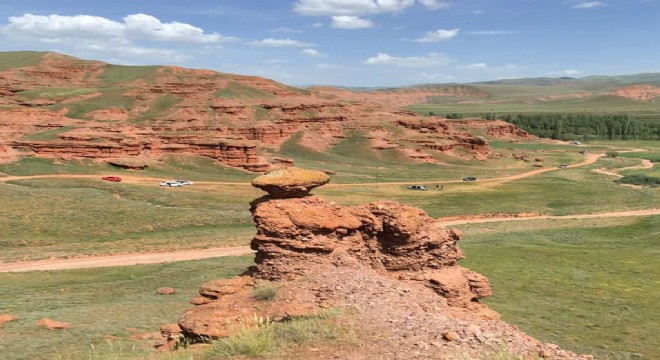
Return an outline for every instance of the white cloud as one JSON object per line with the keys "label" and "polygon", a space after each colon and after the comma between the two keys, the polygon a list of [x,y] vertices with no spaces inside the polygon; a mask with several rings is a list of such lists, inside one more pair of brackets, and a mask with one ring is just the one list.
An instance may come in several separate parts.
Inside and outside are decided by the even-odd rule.
{"label": "white cloud", "polygon": [[298,0],[294,5],[294,10],[302,15],[315,16],[329,16],[346,15],[359,16],[386,13],[395,13],[400,12],[409,7],[415,4],[415,0]]}
{"label": "white cloud", "polygon": [[343,15],[338,16],[332,16],[332,27],[339,29],[359,29],[370,28],[374,26],[373,22],[369,19],[365,19],[355,16]]}
{"label": "white cloud", "polygon": [[313,44],[290,39],[289,38],[283,39],[268,38],[262,40],[249,42],[248,44],[255,46],[266,47],[313,47],[317,45]]}
{"label": "white cloud", "polygon": [[452,61],[446,55],[437,53],[431,53],[425,56],[403,57],[394,57],[384,53],[379,53],[375,56],[367,59],[362,64],[371,65],[386,65],[399,67],[418,68],[426,68],[446,66]]}
{"label": "white cloud", "polygon": [[314,49],[308,49],[310,48],[301,50],[301,53],[307,56],[314,57],[318,57],[322,56],[322,53]]}
{"label": "white cloud", "polygon": [[61,48],[49,49],[77,54],[93,51],[95,57],[116,60],[125,59],[121,63],[143,62],[147,59],[165,60],[169,62],[178,62],[191,58],[188,54],[184,55],[170,48],[162,48],[154,43],[202,44],[201,52],[209,46],[216,46],[221,43],[238,41],[237,38],[224,36],[215,32],[209,33],[198,27],[186,23],[174,22],[165,23],[150,15],[142,14],[131,14],[118,21],[98,16],[84,15],[64,16],[55,14],[47,15],[27,14],[9,17],[8,22],[0,27],[0,32],[8,41],[33,44],[40,43],[52,45],[56,44]]}
{"label": "white cloud", "polygon": [[420,3],[426,7],[431,10],[436,10],[446,8],[450,7],[450,3],[446,1],[436,0],[418,0],[419,2]]}
{"label": "white cloud", "polygon": [[605,3],[598,1],[593,1],[591,2],[585,2],[571,6],[574,8],[577,9],[587,9],[599,7],[605,5]]}
{"label": "white cloud", "polygon": [[264,61],[268,64],[270,64],[274,65],[288,63],[289,61],[284,59],[280,59],[274,58],[276,59],[271,59]]}
{"label": "white cloud", "polygon": [[171,41],[187,43],[217,43],[222,42],[235,41],[235,38],[224,37],[217,33],[205,34],[203,29],[188,24],[177,22],[163,23],[158,19],[152,16],[144,14],[134,14],[126,16],[123,20],[126,31],[131,38],[159,41]]}
{"label": "white cloud", "polygon": [[275,33],[301,33],[304,31],[285,27],[279,27],[274,29],[270,31],[272,32]]}
{"label": "white cloud", "polygon": [[519,33],[517,31],[499,30],[484,30],[482,31],[476,31],[468,32],[468,34],[473,35],[506,35]]}
{"label": "white cloud", "polygon": [[463,69],[484,69],[488,68],[487,64],[483,63],[472,63],[474,64],[470,64],[463,66],[458,67],[458,68]]}
{"label": "white cloud", "polygon": [[124,17],[122,23],[102,17],[86,15],[65,16],[55,15],[41,15],[25,14],[20,16],[9,17],[9,23],[3,26],[0,31],[7,36],[14,38],[27,38],[44,42],[74,42],[78,39],[91,39],[101,42],[107,42],[109,37],[111,41],[125,43],[142,40],[165,42],[198,43],[215,43],[236,41],[236,38],[223,36],[217,33],[205,33],[203,29],[192,25],[178,22],[164,23],[152,16],[144,14],[134,14]]}
{"label": "white cloud", "polygon": [[324,26],[324,24],[319,22],[312,24],[312,27],[315,28],[320,28]]}
{"label": "white cloud", "polygon": [[434,31],[430,31],[426,33],[424,37],[413,40],[413,41],[426,43],[435,42],[445,41],[450,39],[458,35],[460,29],[456,28],[451,30],[445,30],[441,29]]}

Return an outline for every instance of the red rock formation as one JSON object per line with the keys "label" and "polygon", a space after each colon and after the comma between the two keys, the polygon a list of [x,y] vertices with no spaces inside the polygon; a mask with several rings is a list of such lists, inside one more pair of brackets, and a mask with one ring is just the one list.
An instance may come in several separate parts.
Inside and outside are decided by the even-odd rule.
{"label": "red rock formation", "polygon": [[625,87],[613,92],[612,95],[617,96],[623,97],[635,100],[644,101],[651,102],[649,101],[654,101],[658,98],[660,98],[660,88],[649,85],[641,84],[637,85],[633,85]]}
{"label": "red rock formation", "polygon": [[[497,320],[498,315],[477,300],[492,295],[487,278],[462,267],[456,263],[464,256],[457,244],[461,234],[457,231],[444,228],[421,210],[389,201],[382,201],[362,206],[341,206],[314,196],[297,197],[297,192],[294,198],[272,198],[268,196],[255,200],[251,207],[257,232],[252,242],[256,265],[247,274],[231,279],[211,281],[203,285],[198,296],[191,301],[196,307],[184,313],[176,325],[169,325],[162,343],[165,348],[171,348],[184,338],[190,340],[230,336],[244,326],[258,325],[261,320],[279,321],[318,313],[327,308],[353,308],[363,331],[378,333],[360,348],[342,357],[351,359],[394,358],[386,354],[414,354],[413,359],[436,359],[438,353],[450,355],[462,351],[486,351],[494,346],[503,347],[518,356],[573,360],[591,358],[565,351],[551,344],[542,344],[509,325]],[[254,181],[260,185],[267,184],[284,189],[299,185],[303,179],[277,177],[272,179],[266,175]],[[418,347],[420,343],[435,343],[434,347]]]}
{"label": "red rock formation", "polygon": [[[368,134],[374,151],[396,148],[413,161],[435,162],[435,151],[454,155],[457,148],[466,150],[474,158],[480,159],[490,155],[488,143],[468,133],[470,125],[437,118],[422,118],[411,112],[378,103],[357,102],[350,98],[300,90],[262,78],[172,67],[151,67],[142,69],[145,77],[120,80],[114,75],[126,69],[99,62],[81,60],[53,53],[45,53],[38,64],[0,71],[0,148],[27,149],[38,156],[64,158],[92,158],[105,159],[132,156],[156,157],[162,154],[177,153],[210,157],[226,165],[253,171],[266,171],[271,168],[268,156],[261,148],[277,151],[282,144],[298,135],[298,144],[316,151],[328,151],[351,133]],[[521,131],[509,124],[496,121],[487,132],[493,136],[524,136]],[[386,92],[378,94],[426,94],[427,89],[421,92],[411,90]],[[403,137],[393,136],[392,128],[407,135]],[[429,92],[440,94],[437,89]]]}

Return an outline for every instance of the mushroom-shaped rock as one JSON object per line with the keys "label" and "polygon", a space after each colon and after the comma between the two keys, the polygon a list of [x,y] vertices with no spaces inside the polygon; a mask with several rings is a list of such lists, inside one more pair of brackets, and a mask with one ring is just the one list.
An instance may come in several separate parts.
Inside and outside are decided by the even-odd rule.
{"label": "mushroom-shaped rock", "polygon": [[265,191],[273,198],[299,198],[307,196],[312,189],[324,185],[330,181],[329,175],[321,171],[297,168],[297,166],[283,169],[276,170],[255,178],[252,182],[253,186]]}

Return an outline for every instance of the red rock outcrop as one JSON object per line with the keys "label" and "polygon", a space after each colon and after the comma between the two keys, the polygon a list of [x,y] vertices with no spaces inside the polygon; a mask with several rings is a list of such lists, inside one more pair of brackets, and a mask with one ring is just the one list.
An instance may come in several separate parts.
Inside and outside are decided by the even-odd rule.
{"label": "red rock outcrop", "polygon": [[[300,197],[296,192],[294,198],[275,198],[265,196],[252,202],[252,211],[257,232],[251,244],[256,253],[255,266],[243,275],[232,279],[211,281],[203,285],[198,295],[191,302],[197,306],[183,314],[179,319],[175,337],[168,335],[162,343],[166,349],[173,347],[177,338],[184,337],[190,340],[230,336],[243,326],[258,325],[262,318],[277,321],[315,314],[327,308],[354,308],[362,330],[381,334],[343,358],[435,359],[439,353],[451,354],[456,352],[491,349],[495,346],[503,347],[517,356],[532,357],[542,356],[557,359],[590,359],[561,349],[551,344],[542,344],[509,325],[498,320],[498,315],[478,301],[492,294],[486,277],[457,265],[463,255],[457,243],[462,235],[457,231],[444,228],[422,210],[388,201],[382,201],[360,206],[342,206],[312,195]],[[282,176],[274,180],[264,174],[258,184],[273,182],[273,186],[284,186]],[[418,347],[419,342],[435,344],[433,348]],[[304,180],[288,177],[292,186]]]}
{"label": "red rock outcrop", "polygon": [[628,98],[630,99],[649,102],[654,101],[658,98],[660,98],[660,88],[649,85],[640,84],[638,85],[633,85],[625,87],[611,93],[611,95]]}

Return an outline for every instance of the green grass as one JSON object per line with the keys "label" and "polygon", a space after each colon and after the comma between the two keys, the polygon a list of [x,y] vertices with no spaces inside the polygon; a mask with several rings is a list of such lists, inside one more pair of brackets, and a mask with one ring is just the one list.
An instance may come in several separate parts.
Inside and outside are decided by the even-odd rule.
{"label": "green grass", "polygon": [[73,127],[67,126],[62,127],[48,130],[37,132],[31,133],[21,138],[21,140],[28,141],[50,141],[59,139],[58,135],[64,133],[73,129]]}
{"label": "green grass", "polygon": [[138,80],[145,80],[149,82],[153,81],[157,75],[158,70],[162,68],[162,66],[135,66],[113,65],[109,65],[104,68],[103,72],[99,77],[100,80],[106,83],[111,84],[125,83]]}
{"label": "green grass", "polygon": [[[0,336],[0,352],[4,360],[71,359],[135,359],[158,358],[151,347],[154,340],[134,341],[128,339],[134,334],[157,332],[161,324],[176,322],[178,316],[191,306],[187,301],[195,295],[200,285],[206,281],[237,276],[253,263],[251,257],[226,257],[199,261],[112,268],[7,274],[0,274],[0,301],[2,311],[16,315],[20,320],[5,325]],[[50,318],[71,323],[71,330],[51,331],[36,326],[36,321],[42,318]],[[155,294],[158,287],[173,287],[178,290],[175,294],[166,296]],[[184,359],[180,354],[173,358]]]}
{"label": "green grass", "polygon": [[145,120],[152,120],[160,118],[165,115],[165,114],[174,110],[173,107],[177,104],[184,100],[183,99],[172,94],[167,94],[161,96],[154,101],[150,106],[148,110],[140,114],[133,122],[141,122]]}
{"label": "green grass", "polygon": [[98,254],[185,249],[247,244],[254,231],[247,204],[252,199],[258,197],[258,192],[246,186],[231,192],[218,192],[212,195],[200,187],[166,189],[153,185],[141,186],[90,180],[39,179],[18,181],[14,185],[0,184],[0,196],[13,206],[0,208],[0,241],[3,251],[0,257],[4,260],[12,260],[32,258],[65,257],[72,254]]}
{"label": "green grass", "polygon": [[212,349],[204,355],[204,359],[219,359],[239,357],[260,358],[279,358],[284,359],[291,358],[285,354],[289,352],[298,355],[296,349],[303,346],[344,347],[353,347],[359,345],[359,337],[357,325],[352,319],[350,314],[335,311],[313,316],[294,318],[289,321],[278,323],[271,322],[267,319],[260,319],[256,328],[244,328],[236,334],[228,338],[214,342]]}
{"label": "green grass", "polygon": [[268,98],[272,98],[274,96],[269,93],[253,87],[248,86],[238,82],[230,81],[223,89],[216,92],[214,96],[223,98],[238,99]]}
{"label": "green grass", "polygon": [[24,67],[33,66],[39,64],[45,54],[44,52],[26,51],[17,51],[13,52],[0,52],[0,71],[4,71],[9,70],[20,67]]}
{"label": "green grass", "polygon": [[580,352],[595,354],[598,359],[655,359],[660,357],[660,344],[656,319],[660,316],[659,289],[657,283],[660,273],[657,263],[660,234],[660,217],[654,217],[589,220],[536,221],[513,223],[460,225],[465,234],[462,246],[466,251],[466,259],[461,264],[488,276],[496,294],[486,302],[503,315],[503,319],[519,326],[523,330],[543,341],[555,343]]}
{"label": "green grass", "polygon": [[130,110],[134,103],[135,99],[124,95],[126,89],[117,88],[99,89],[102,95],[72,103],[55,105],[52,107],[55,111],[64,108],[70,109],[66,115],[69,117],[79,119],[88,119],[88,113],[98,110],[105,109],[117,108],[126,110]]}
{"label": "green grass", "polygon": [[64,101],[64,100],[83,95],[92,94],[99,91],[98,89],[92,88],[60,88],[47,87],[26,91],[21,92],[17,95],[29,99],[46,99],[58,101]]}

